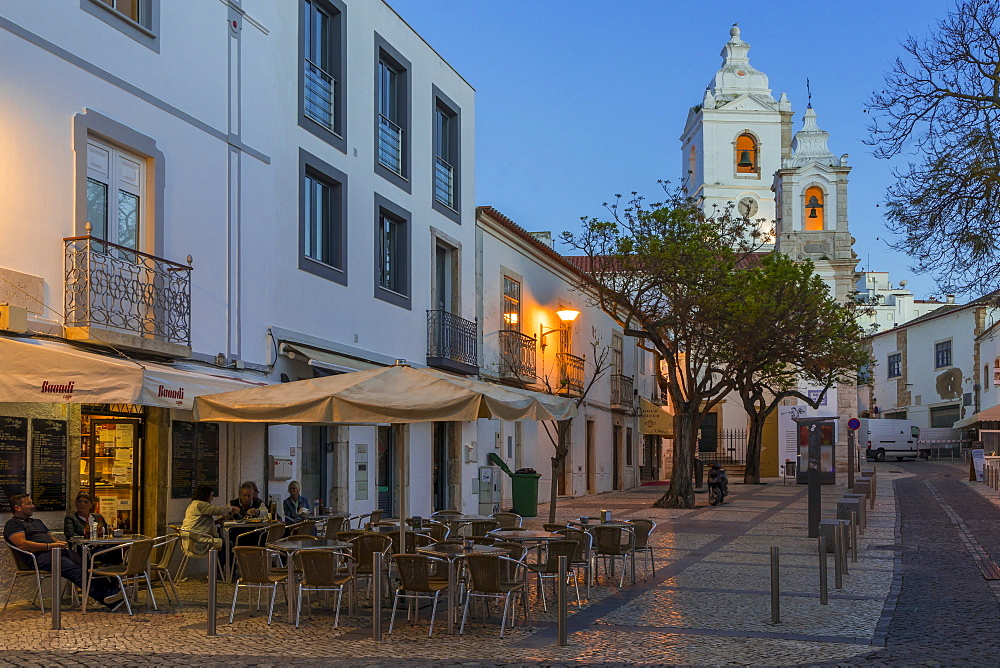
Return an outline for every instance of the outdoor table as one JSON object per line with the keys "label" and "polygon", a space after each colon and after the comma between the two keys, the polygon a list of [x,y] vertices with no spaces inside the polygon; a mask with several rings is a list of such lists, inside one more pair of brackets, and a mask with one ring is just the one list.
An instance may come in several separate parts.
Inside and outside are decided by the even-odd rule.
{"label": "outdoor table", "polygon": [[225,577],[226,582],[231,583],[234,569],[234,560],[232,556],[232,544],[231,529],[258,529],[278,522],[261,519],[230,520],[222,522],[223,529],[224,551],[224,556],[226,560]]}
{"label": "outdoor table", "polygon": [[87,608],[89,584],[91,579],[90,570],[93,565],[90,555],[92,551],[97,551],[101,549],[140,540],[146,540],[151,538],[141,534],[124,534],[118,537],[110,536],[103,538],[93,538],[73,537],[72,543],[82,546],[81,558],[83,570],[82,577],[83,591],[81,607],[81,612],[86,613]]}
{"label": "outdoor table", "polygon": [[500,554],[506,552],[503,548],[483,545],[475,545],[469,550],[463,545],[448,543],[436,543],[428,546],[417,548],[417,552],[447,560],[448,564],[448,591],[447,614],[447,629],[449,634],[454,634],[455,616],[455,599],[456,585],[455,562],[471,553],[492,554]]}
{"label": "outdoor table", "polygon": [[[591,523],[586,523],[579,521],[571,521],[568,523],[590,533],[595,528],[601,527],[618,528],[634,532],[634,527],[630,522],[624,521],[618,521]],[[632,571],[631,569],[631,579],[633,584],[635,584],[635,554],[633,549],[631,556]],[[614,566],[612,562],[612,576],[614,573]],[[594,577],[596,582],[596,564]]]}
{"label": "outdoor table", "polygon": [[270,543],[266,546],[286,554],[288,598],[288,624],[294,624],[295,620],[296,599],[291,588],[295,584],[294,555],[298,551],[318,550],[350,551],[352,543],[331,539],[316,539],[299,541],[281,540]]}
{"label": "outdoor table", "polygon": [[[552,541],[566,539],[563,535],[558,533],[540,530],[522,529],[500,529],[489,532],[489,536],[503,540],[528,544],[532,543],[536,544],[531,549],[540,548],[545,543]],[[541,549],[536,556],[537,560],[541,560]]]}

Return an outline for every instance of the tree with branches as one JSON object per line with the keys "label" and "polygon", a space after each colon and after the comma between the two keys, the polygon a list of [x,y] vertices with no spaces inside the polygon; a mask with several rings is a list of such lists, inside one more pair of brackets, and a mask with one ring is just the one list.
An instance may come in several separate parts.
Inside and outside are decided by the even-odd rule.
{"label": "tree with branches", "polygon": [[674,414],[674,451],[670,486],[656,506],[694,508],[694,491],[691,478],[696,433],[704,416],[734,387],[732,361],[721,338],[721,321],[731,309],[723,302],[735,293],[736,268],[752,261],[760,240],[755,222],[732,215],[732,209],[703,211],[698,200],[661,182],[666,196],[662,202],[649,203],[635,192],[625,201],[620,195],[608,206],[610,221],[584,217],[580,234],[564,233],[562,240],[585,255],[586,266],[580,288],[629,335],[644,340],[644,345],[658,353],[667,373],[656,372],[661,391],[668,399]]}
{"label": "tree with branches", "polygon": [[[760,483],[760,459],[764,422],[788,398],[796,398],[817,409],[827,392],[841,383],[854,384],[859,369],[870,360],[861,342],[861,329],[856,320],[853,303],[840,304],[832,296],[810,261],[798,263],[777,252],[762,259],[759,265],[742,270],[738,280],[730,284],[738,291],[724,302],[734,310],[722,323],[728,354],[734,361],[734,387],[749,418],[749,426],[744,483]],[[802,386],[821,387],[819,396],[809,397]]]}
{"label": "tree with branches", "polygon": [[1000,287],[1000,137],[1000,0],[962,0],[923,38],[908,36],[903,44],[907,57],[898,59],[885,77],[884,88],[870,95],[869,106],[872,116],[869,141],[877,157],[892,158],[913,148],[918,158],[895,171],[895,182],[887,188],[887,225],[899,236],[892,246],[913,257],[915,271],[932,273],[943,290],[956,292],[983,291]]}

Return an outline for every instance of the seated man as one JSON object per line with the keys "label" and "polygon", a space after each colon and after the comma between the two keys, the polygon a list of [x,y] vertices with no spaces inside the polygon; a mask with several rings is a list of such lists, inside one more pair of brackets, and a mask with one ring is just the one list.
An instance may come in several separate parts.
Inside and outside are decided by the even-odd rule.
{"label": "seated man", "polygon": [[[57,541],[41,521],[32,517],[35,507],[28,494],[14,494],[9,498],[13,516],[4,526],[4,537],[9,543],[22,550],[33,553],[40,569],[51,572],[51,550],[55,547],[67,548],[67,542]],[[103,603],[114,611],[124,600],[124,594],[117,584],[106,578],[95,578],[92,583],[90,595],[96,600]],[[61,568],[61,575],[79,588],[83,588],[83,573],[80,555],[71,550],[64,549],[62,553]]]}

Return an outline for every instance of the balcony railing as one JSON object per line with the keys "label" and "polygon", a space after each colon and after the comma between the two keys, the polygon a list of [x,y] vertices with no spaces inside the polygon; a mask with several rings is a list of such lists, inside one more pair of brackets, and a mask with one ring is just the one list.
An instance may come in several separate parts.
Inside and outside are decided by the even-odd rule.
{"label": "balcony railing", "polygon": [[306,58],[304,65],[305,69],[304,94],[304,113],[330,130],[334,130],[335,124],[335,96],[336,80],[326,71]]}
{"label": "balcony railing", "polygon": [[65,327],[96,327],[176,344],[191,345],[191,317],[190,256],[188,265],[179,264],[90,236],[65,238]]}
{"label": "balcony railing", "polygon": [[385,116],[380,114],[379,121],[378,155],[379,163],[396,173],[402,175],[402,150],[403,142],[402,138],[403,132],[402,128]]}
{"label": "balcony railing", "polygon": [[455,209],[455,200],[454,167],[440,157],[436,156],[434,191],[436,199],[452,209]]}
{"label": "balcony railing", "polygon": [[612,408],[617,408],[632,411],[634,406],[633,378],[620,374],[613,374],[610,376],[611,398],[610,404]]}
{"label": "balcony railing", "polygon": [[469,321],[443,310],[427,310],[427,351],[428,365],[468,374],[478,374],[477,322]]}
{"label": "balcony railing", "polygon": [[559,374],[559,393],[571,395],[578,395],[583,393],[585,377],[584,368],[585,360],[569,353],[558,353],[556,356]]}
{"label": "balcony railing", "polygon": [[514,330],[502,330],[498,331],[500,354],[500,377],[517,379],[523,382],[533,382],[536,376],[536,339]]}

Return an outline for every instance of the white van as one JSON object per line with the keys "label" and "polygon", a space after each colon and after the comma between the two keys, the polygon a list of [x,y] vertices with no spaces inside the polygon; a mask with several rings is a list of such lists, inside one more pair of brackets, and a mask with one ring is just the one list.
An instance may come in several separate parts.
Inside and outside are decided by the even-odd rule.
{"label": "white van", "polygon": [[861,425],[858,431],[858,437],[861,445],[866,446],[867,458],[879,461],[884,461],[886,457],[894,457],[900,461],[904,458],[909,457],[915,458],[919,456],[918,442],[920,430],[911,420],[903,419],[860,419]]}

